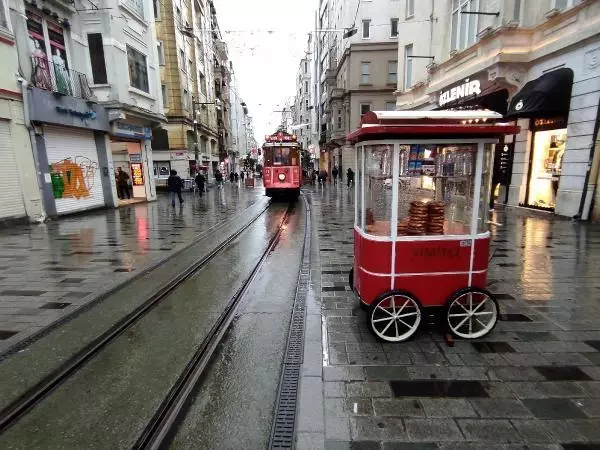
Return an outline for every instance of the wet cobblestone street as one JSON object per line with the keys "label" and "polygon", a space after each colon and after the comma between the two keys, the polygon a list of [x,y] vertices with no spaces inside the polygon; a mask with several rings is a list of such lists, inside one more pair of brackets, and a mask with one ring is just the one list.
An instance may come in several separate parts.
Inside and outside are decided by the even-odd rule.
{"label": "wet cobblestone street", "polygon": [[[488,286],[499,301],[502,319],[488,337],[471,342],[456,340],[453,347],[448,346],[439,330],[423,328],[411,341],[395,344],[379,344],[368,331],[364,312],[360,309],[358,299],[348,286],[348,271],[352,268],[354,204],[352,194],[344,187],[306,188],[313,208],[318,271],[313,268],[313,286],[320,295],[322,328],[312,333],[322,337],[322,386],[316,376],[311,380],[303,379],[297,448],[357,449],[454,448],[598,448],[600,438],[600,226],[581,223],[519,209],[501,209],[491,219],[492,244]],[[306,392],[313,381],[323,394],[307,401]],[[320,427],[307,416],[316,414],[322,405],[324,426]],[[305,360],[305,369],[315,362]]]}
{"label": "wet cobblestone street", "polygon": [[110,289],[119,285],[159,263],[202,236],[215,230],[218,225],[239,214],[264,196],[263,189],[248,189],[227,184],[224,190],[211,189],[202,199],[191,193],[184,193],[184,203],[173,208],[168,204],[167,194],[161,194],[156,202],[131,205],[112,210],[102,210],[63,218],[40,225],[31,225],[0,231],[0,352],[36,333]]}

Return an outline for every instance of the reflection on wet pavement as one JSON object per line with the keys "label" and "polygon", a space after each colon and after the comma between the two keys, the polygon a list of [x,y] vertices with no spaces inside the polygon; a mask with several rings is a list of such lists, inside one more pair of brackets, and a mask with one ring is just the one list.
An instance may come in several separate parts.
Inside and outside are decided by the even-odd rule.
{"label": "reflection on wet pavement", "polygon": [[[456,340],[453,347],[447,346],[439,330],[424,328],[411,341],[395,344],[381,344],[368,332],[365,315],[347,284],[353,259],[352,234],[355,196],[344,187],[334,188],[328,186],[324,189],[307,188],[315,210],[320,266],[320,297],[324,324],[323,349],[325,448],[347,448],[350,440],[358,446],[380,440],[387,449],[387,442],[410,442],[433,448],[459,447],[469,441],[474,449],[507,443],[569,445],[575,442],[600,443],[600,344],[600,225],[567,220],[546,214],[515,208],[499,209],[491,218],[492,245],[488,287],[498,298],[502,315],[497,327],[485,338],[474,342]],[[475,397],[467,390],[452,387],[458,380],[475,389]],[[363,402],[371,407],[361,409]]]}
{"label": "reflection on wet pavement", "polygon": [[217,225],[242,212],[262,197],[264,190],[235,187],[228,184],[224,190],[212,190],[201,199],[191,193],[184,194],[185,204],[172,208],[168,203],[166,195],[160,195],[156,202],[132,205],[113,210],[102,210],[63,218],[40,225],[31,225],[0,231],[0,344],[0,351],[40,330],[66,314],[86,303],[105,290],[122,282],[152,266],[193,241],[199,235],[210,231]]}

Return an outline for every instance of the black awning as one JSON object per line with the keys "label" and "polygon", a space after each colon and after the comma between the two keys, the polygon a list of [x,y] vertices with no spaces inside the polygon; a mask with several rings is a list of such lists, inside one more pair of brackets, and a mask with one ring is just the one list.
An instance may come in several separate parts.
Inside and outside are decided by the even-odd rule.
{"label": "black awning", "polygon": [[547,73],[534,80],[527,83],[511,100],[506,117],[513,118],[527,117],[530,118],[538,118],[562,116],[567,116],[569,111],[572,85],[573,81],[573,73],[572,69],[562,68]]}

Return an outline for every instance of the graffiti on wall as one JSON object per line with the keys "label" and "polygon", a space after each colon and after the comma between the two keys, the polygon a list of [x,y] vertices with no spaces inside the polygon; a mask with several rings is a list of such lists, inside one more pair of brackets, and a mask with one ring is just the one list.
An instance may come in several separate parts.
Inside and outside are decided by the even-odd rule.
{"label": "graffiti on wall", "polygon": [[55,199],[74,198],[78,200],[90,196],[90,192],[93,187],[96,173],[98,169],[98,162],[82,156],[77,156],[74,158],[69,158],[56,162],[50,164],[49,168],[51,176],[53,195]]}

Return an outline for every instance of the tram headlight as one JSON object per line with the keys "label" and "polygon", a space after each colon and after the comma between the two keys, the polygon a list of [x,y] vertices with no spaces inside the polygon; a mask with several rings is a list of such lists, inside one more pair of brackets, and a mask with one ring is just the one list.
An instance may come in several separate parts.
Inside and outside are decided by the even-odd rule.
{"label": "tram headlight", "polygon": [[286,177],[285,173],[280,173],[278,174],[278,178],[280,181],[284,181]]}

